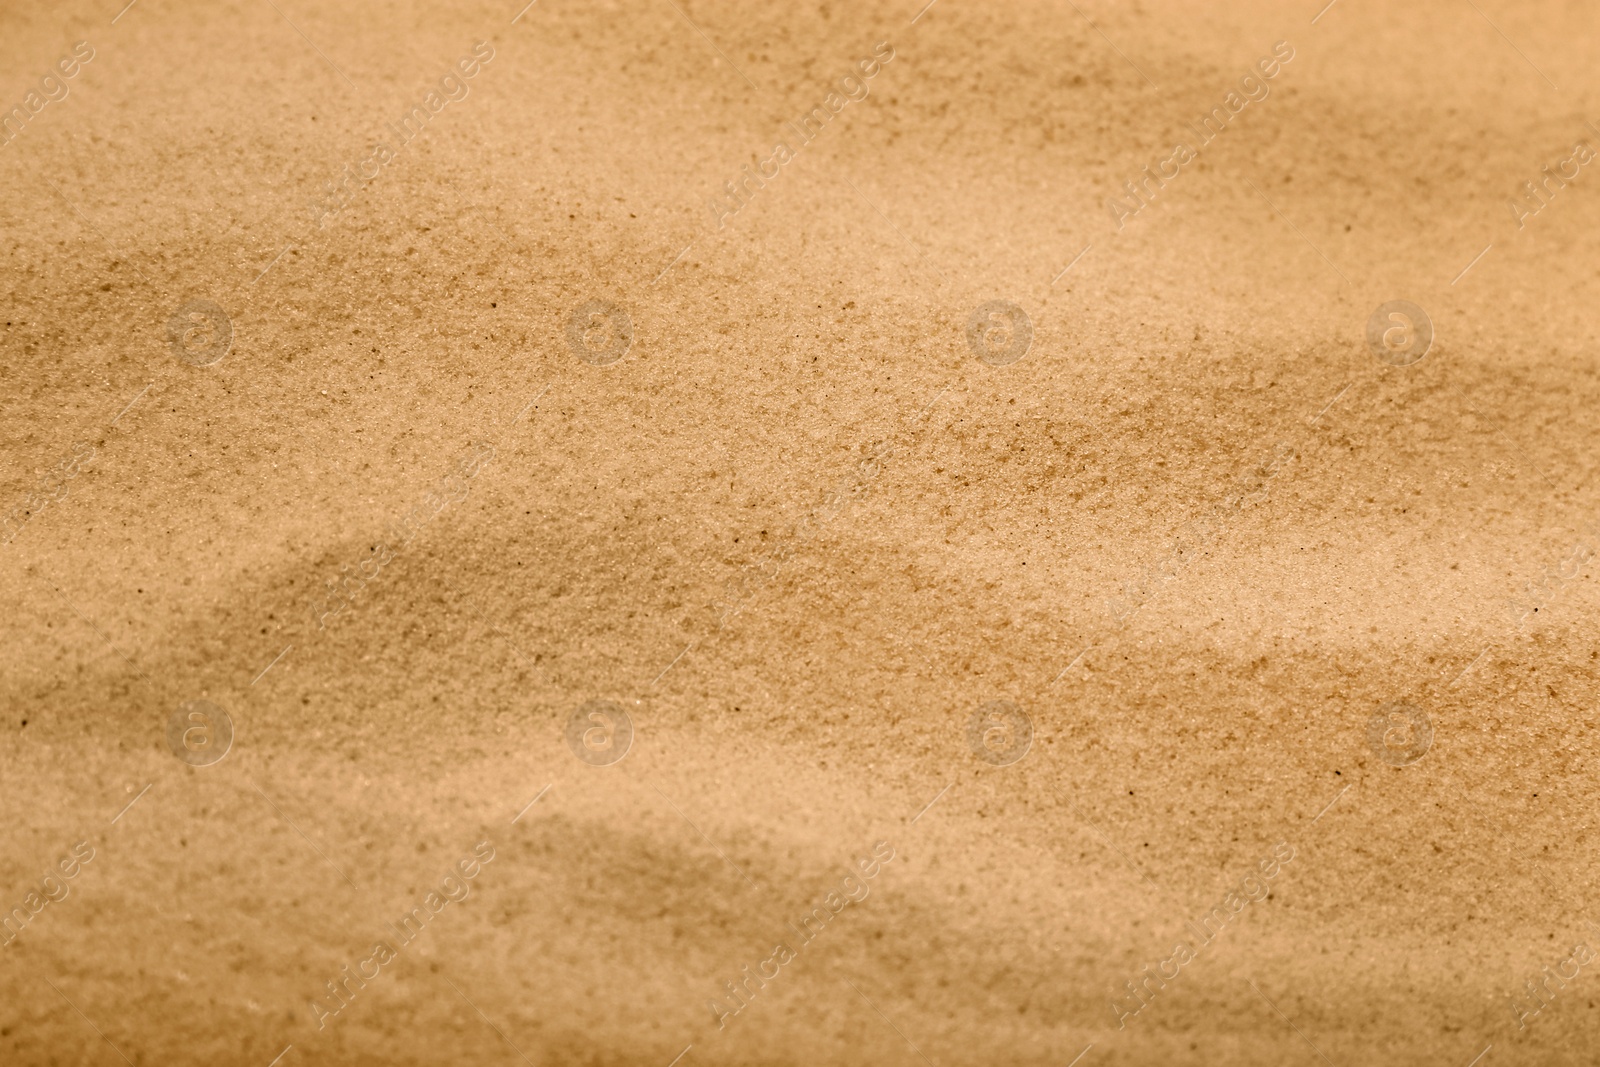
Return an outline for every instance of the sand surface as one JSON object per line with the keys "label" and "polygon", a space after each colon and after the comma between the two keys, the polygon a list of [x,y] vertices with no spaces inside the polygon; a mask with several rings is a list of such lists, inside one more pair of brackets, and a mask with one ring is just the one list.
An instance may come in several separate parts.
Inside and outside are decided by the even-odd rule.
{"label": "sand surface", "polygon": [[0,293],[0,660],[1,1061],[7,1064],[1048,1065],[1586,1065],[1600,1047],[1600,850],[1593,809],[1600,706],[1600,404],[1596,13],[1583,3],[1030,3],[352,3],[74,0],[0,10]]}

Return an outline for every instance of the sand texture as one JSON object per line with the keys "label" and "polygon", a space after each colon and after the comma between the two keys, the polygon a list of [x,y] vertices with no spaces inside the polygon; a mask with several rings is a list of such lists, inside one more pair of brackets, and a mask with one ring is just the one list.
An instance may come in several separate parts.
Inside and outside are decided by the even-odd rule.
{"label": "sand texture", "polygon": [[578,1067],[1200,1067],[1579,1067],[1600,1058],[1600,582],[1600,66],[1600,16],[1587,4],[917,0],[863,4],[682,0],[315,4],[301,0],[69,0],[0,9],[0,797],[0,1063],[8,1065],[574,1065]]}

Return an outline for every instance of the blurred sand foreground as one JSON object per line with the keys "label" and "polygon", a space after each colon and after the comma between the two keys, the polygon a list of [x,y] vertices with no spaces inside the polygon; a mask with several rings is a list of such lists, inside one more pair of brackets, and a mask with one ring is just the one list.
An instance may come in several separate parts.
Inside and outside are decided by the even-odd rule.
{"label": "blurred sand foreground", "polygon": [[791,6],[692,2],[356,5],[72,1],[0,11],[2,669],[0,1061],[6,1064],[1148,1065],[1584,1065],[1600,1045],[1594,765],[1600,661],[1596,341],[1600,26],[1582,5],[1027,3]]}

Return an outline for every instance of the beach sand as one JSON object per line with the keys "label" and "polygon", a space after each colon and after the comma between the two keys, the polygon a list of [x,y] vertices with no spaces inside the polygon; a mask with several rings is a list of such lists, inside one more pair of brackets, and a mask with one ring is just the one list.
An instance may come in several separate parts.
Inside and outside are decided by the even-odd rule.
{"label": "beach sand", "polygon": [[352,3],[73,1],[0,11],[0,212],[3,789],[0,1059],[9,1064],[1052,1065],[1589,1065],[1600,1034],[1594,760],[1600,698],[1600,493],[1597,489],[1597,24],[1578,5],[1063,3]]}

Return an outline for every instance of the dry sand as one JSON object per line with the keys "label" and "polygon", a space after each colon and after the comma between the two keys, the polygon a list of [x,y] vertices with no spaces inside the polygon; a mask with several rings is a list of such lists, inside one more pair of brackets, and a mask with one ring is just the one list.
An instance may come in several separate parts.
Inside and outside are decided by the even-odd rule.
{"label": "dry sand", "polygon": [[[1581,4],[1179,3],[715,3],[355,4],[70,1],[0,11],[0,107],[20,107],[0,155],[4,729],[0,1058],[6,1064],[1168,1065],[1591,1065],[1600,1045],[1595,769],[1600,549],[1595,367],[1600,165],[1593,11]],[[1368,318],[1396,299],[1425,310],[1433,339],[1400,331],[1370,347]],[[1203,147],[1193,126],[1217,106],[1227,126]],[[788,125],[820,106],[809,142]]]}

